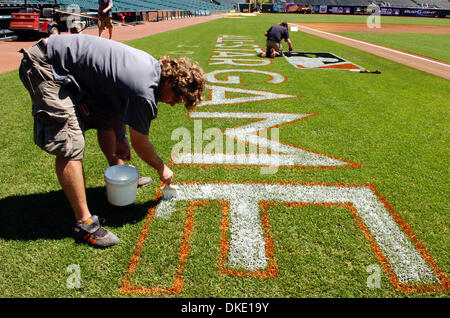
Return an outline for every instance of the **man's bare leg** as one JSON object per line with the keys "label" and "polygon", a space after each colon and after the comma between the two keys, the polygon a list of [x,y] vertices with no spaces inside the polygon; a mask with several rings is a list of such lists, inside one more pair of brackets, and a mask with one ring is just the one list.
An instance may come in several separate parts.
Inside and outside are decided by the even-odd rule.
{"label": "man's bare leg", "polygon": [[56,159],[56,171],[59,181],[74,212],[77,225],[74,229],[74,234],[76,238],[86,241],[88,244],[99,247],[109,247],[118,244],[120,240],[116,235],[102,227],[98,218],[96,215],[91,215],[87,205],[85,185],[85,179],[83,167],[81,160],[68,160],[58,157]]}
{"label": "man's bare leg", "polygon": [[91,217],[91,215],[87,203],[85,185],[85,179],[83,167],[81,160],[68,160],[60,157],[56,157],[55,164],[56,174],[63,190],[74,212],[77,224],[81,223]]}
{"label": "man's bare leg", "polygon": [[111,130],[102,130],[98,129],[97,132],[97,137],[99,145],[107,160],[110,166],[117,165],[121,165],[125,162],[119,158],[115,155],[116,151],[115,152],[116,144],[116,138],[115,133]]}

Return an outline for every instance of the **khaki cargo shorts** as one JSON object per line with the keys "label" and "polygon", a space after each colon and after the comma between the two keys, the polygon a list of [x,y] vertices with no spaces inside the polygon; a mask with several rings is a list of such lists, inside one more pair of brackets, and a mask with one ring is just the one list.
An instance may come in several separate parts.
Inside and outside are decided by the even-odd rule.
{"label": "khaki cargo shorts", "polygon": [[98,19],[98,26],[100,30],[102,30],[106,28],[111,29],[113,28],[112,22],[112,18],[108,16],[100,16],[99,14]]}
{"label": "khaki cargo shorts", "polygon": [[267,50],[269,51],[273,48],[279,53],[281,54],[282,52],[282,46],[281,42],[277,42],[269,40],[267,40],[266,43]]}
{"label": "khaki cargo shorts", "polygon": [[34,140],[35,144],[45,151],[53,155],[70,160],[81,160],[84,154],[85,144],[84,131],[90,128],[105,129],[112,129],[107,125],[109,122],[107,115],[103,118],[97,121],[91,116],[89,121],[98,122],[95,125],[84,119],[77,104],[78,94],[73,90],[59,82],[55,81],[52,69],[47,59],[45,40],[41,40],[27,51],[22,51],[24,55],[19,70],[19,75],[24,85],[29,92],[32,102],[32,114],[34,118]]}

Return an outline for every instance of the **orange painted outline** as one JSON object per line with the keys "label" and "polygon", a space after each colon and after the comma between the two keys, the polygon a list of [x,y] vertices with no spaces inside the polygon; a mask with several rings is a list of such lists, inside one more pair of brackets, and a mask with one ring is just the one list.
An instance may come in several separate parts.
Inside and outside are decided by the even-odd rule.
{"label": "orange painted outline", "polygon": [[[237,50],[233,52],[224,50],[213,50],[213,53],[219,53],[219,55],[212,55],[209,60],[216,58],[218,59],[227,58],[245,58],[250,57],[248,58],[255,57],[255,51],[237,51]],[[234,56],[233,57],[229,56],[223,57],[225,56],[220,56],[220,52],[227,53],[242,53],[246,55],[242,55]]]}
{"label": "orange painted outline", "polygon": [[352,69],[361,69],[361,68],[352,63],[348,63],[344,64],[340,64],[327,66],[322,66],[318,68],[320,69],[345,69],[343,70]]}
{"label": "orange painted outline", "polygon": [[[194,216],[195,210],[198,205],[198,202],[189,202],[189,205],[186,211],[183,233],[179,253],[179,262],[172,286],[164,287],[160,287],[150,286],[152,287],[134,286],[131,283],[131,275],[136,271],[144,245],[149,233],[150,224],[153,220],[156,207],[150,208],[145,222],[136,246],[135,251],[131,258],[130,263],[121,286],[120,291],[123,294],[129,294],[133,293],[161,295],[162,294],[178,294],[182,292],[184,283],[183,273],[184,271],[186,259],[188,258],[190,247],[189,243],[194,223]],[[158,195],[155,200],[159,199],[163,196],[160,189]]]}
{"label": "orange painted outline", "polygon": [[[221,42],[218,42],[218,39],[223,36],[218,36],[216,39],[215,46],[214,44],[215,47],[212,52],[213,54],[215,49],[216,50],[221,50],[226,51],[227,49],[238,50],[239,50],[239,48],[233,47],[217,47],[217,44],[225,44]],[[273,60],[269,59],[270,64],[261,64],[247,65],[233,64],[230,66],[254,67],[252,66],[262,66],[273,65]],[[249,46],[248,48],[253,50],[256,54],[255,48],[260,48],[258,49],[263,50],[259,45],[251,44],[239,44],[245,46]],[[215,57],[211,54],[208,59],[208,61],[218,61],[213,59]],[[215,65],[231,65],[229,64],[212,64]],[[250,38],[246,40],[252,41],[256,41]],[[235,42],[245,42],[243,41],[232,41]],[[216,56],[215,58],[222,59],[222,58]],[[257,56],[255,56],[255,60],[257,60]],[[208,65],[212,65],[209,62],[208,63]],[[242,48],[243,50],[246,48]],[[238,60],[240,59],[235,59]]]}
{"label": "orange painted outline", "polygon": [[[270,58],[269,60],[265,60],[263,61],[268,61],[271,63],[263,63],[247,65],[251,63],[243,64],[239,64],[217,63],[213,63],[215,64],[208,63],[208,66],[213,65],[211,66],[218,65],[228,65],[238,67],[246,67],[265,66],[272,65],[273,62]],[[261,61],[261,59],[258,59],[256,55],[255,54],[255,59],[250,59],[252,58],[246,59],[231,58],[229,59],[234,61],[235,60],[239,61],[240,60],[244,62],[255,61]],[[230,58],[215,57],[216,58],[215,60],[213,55],[207,60],[214,62],[214,61],[219,62],[222,60],[227,60]]]}
{"label": "orange painted outline", "polygon": [[254,41],[252,42],[256,41],[255,40],[248,36],[245,36],[231,35],[233,37],[241,37],[241,39],[237,38],[235,39],[229,38],[231,39],[224,38],[224,35],[222,35],[218,37],[217,40],[220,38],[222,38],[222,42],[217,42],[216,40],[216,43],[222,43],[223,41],[236,42]]}
{"label": "orange painted outline", "polygon": [[[240,42],[246,42],[244,41],[231,41],[236,43],[232,44],[233,43],[226,43],[216,42],[214,46],[213,50],[221,50],[234,49],[238,49],[243,48],[241,49],[250,48],[254,48],[259,47],[260,49],[260,46],[256,44],[246,43],[237,43]],[[228,45],[226,46],[217,46],[219,45]],[[253,41],[255,40],[251,40],[249,41]]]}
{"label": "orange painted outline", "polygon": [[251,271],[247,270],[233,270],[227,267],[227,263],[229,247],[229,242],[227,238],[227,234],[229,230],[229,209],[228,202],[224,202],[226,207],[223,211],[223,216],[221,222],[221,237],[220,250],[218,262],[218,267],[222,274],[227,275],[231,275],[239,277],[250,277],[273,278],[278,276],[279,274],[278,268],[276,264],[273,239],[272,237],[269,219],[267,214],[266,207],[273,204],[269,202],[260,201],[259,205],[262,211],[262,215],[261,216],[264,234],[266,256],[268,260],[267,269]]}
{"label": "orange painted outline", "polygon": [[[347,208],[352,214],[356,223],[367,239],[375,255],[380,262],[389,280],[396,290],[407,293],[435,293],[450,290],[450,283],[445,272],[438,267],[435,261],[425,248],[424,244],[419,240],[409,226],[397,213],[383,196],[376,190],[375,186],[369,183],[361,185],[336,183],[338,184],[283,182],[272,183],[258,182],[248,182],[240,184],[265,184],[288,185],[328,186],[339,187],[369,187],[382,203],[398,225],[402,228],[429,266],[433,269],[442,284],[436,285],[418,285],[404,284],[399,281],[382,251],[360,217],[355,207],[350,203],[285,203],[286,206],[295,207],[301,207],[312,205]],[[149,233],[149,228],[157,207],[150,208],[125,275],[120,290],[122,294],[138,293],[143,294],[178,294],[182,292],[184,280],[183,275],[184,268],[189,252],[189,242],[193,225],[193,217],[197,206],[212,203],[208,201],[190,201],[187,209],[182,241],[179,254],[180,263],[179,263],[173,285],[168,287],[147,287],[131,285],[131,275],[136,271],[144,245]],[[221,201],[211,201],[218,202],[222,206],[221,235],[221,244],[218,265],[222,273],[235,275],[239,277],[247,276],[268,277],[274,277],[278,275],[278,269],[275,261],[274,248],[267,211],[267,207],[276,205],[276,202],[266,201],[260,201],[260,206],[262,210],[262,222],[265,233],[266,251],[269,261],[267,270],[263,272],[237,272],[225,268],[225,260],[228,254],[226,234],[228,230],[228,203]],[[219,181],[213,182],[197,182],[183,182],[179,184],[204,184],[208,183],[225,184],[231,184],[232,182]],[[163,196],[160,189],[154,198],[155,201]]]}
{"label": "orange painted outline", "polygon": [[[149,228],[154,216],[157,206],[150,208],[140,235],[120,289],[121,294],[131,294],[131,293],[160,295],[165,294],[171,295],[181,293],[184,285],[184,279],[183,274],[186,261],[189,255],[192,230],[194,226],[194,215],[197,208],[205,205],[216,204],[220,205],[222,211],[220,249],[217,264],[220,271],[223,275],[231,275],[239,277],[253,277],[272,278],[278,276],[278,270],[275,259],[274,245],[271,233],[270,225],[266,211],[266,204],[260,202],[260,206],[263,209],[262,222],[265,235],[266,253],[268,260],[268,266],[266,270],[257,270],[253,271],[241,270],[233,270],[226,266],[227,262],[229,249],[229,242],[227,238],[227,234],[229,230],[229,203],[224,201],[211,200],[201,200],[197,201],[189,201],[185,219],[183,233],[179,251],[179,262],[172,286],[164,287],[150,286],[152,287],[134,286],[131,283],[131,276],[136,271],[144,245],[149,233]],[[162,193],[160,189],[154,199],[156,201],[162,198]]]}
{"label": "orange painted outline", "polygon": [[[271,77],[271,79],[263,81],[265,83],[273,85],[279,85],[287,81],[287,77],[284,75],[280,73],[268,71],[251,69],[245,70],[247,69],[240,69],[239,71],[235,71],[238,69],[226,69],[222,70],[218,69],[220,70],[214,70],[207,73],[207,74],[218,71],[222,72],[218,74],[214,74],[214,79],[219,81],[221,80],[216,77],[216,75],[222,75],[228,73],[251,73],[270,76],[268,77]],[[279,75],[283,77],[283,81],[282,81],[278,83],[268,83],[276,77],[260,72],[264,72],[271,73]],[[240,76],[236,76],[239,78],[239,83],[216,83],[207,81],[209,82],[208,83],[214,84],[218,84],[225,85],[223,84],[234,85],[240,85],[243,83],[242,78],[243,76],[238,75]],[[232,75],[226,75],[226,77],[225,81],[229,81],[229,77]],[[210,92],[209,97],[211,97],[211,93]],[[256,71],[257,72],[252,72],[252,71]]]}
{"label": "orange painted outline", "polygon": [[[279,165],[278,168],[303,169],[315,169],[320,170],[350,168],[362,168],[362,165],[358,163],[349,161],[336,157],[328,155],[311,150],[270,138],[266,138],[269,140],[278,142],[282,144],[318,155],[327,157],[336,160],[347,163],[347,165],[341,166],[293,166]],[[215,167],[240,168],[247,167],[271,167],[266,165],[244,165],[210,164],[196,164],[174,163],[172,158],[181,152],[175,152],[171,154],[171,159],[168,164],[172,166],[189,167],[202,167],[200,168]],[[294,120],[259,130],[251,135],[259,135],[256,133],[266,131],[272,128],[277,128],[303,120],[313,116],[318,115],[318,112],[306,114],[309,115],[295,120]],[[249,118],[242,117],[238,118],[226,118],[229,119],[247,119],[249,120],[256,119],[253,123],[266,120],[267,118],[260,119],[258,118]],[[229,136],[225,136],[227,139],[235,140],[238,144],[243,142]],[[235,129],[246,126],[248,123],[233,127],[230,129]],[[298,113],[276,112],[279,114],[291,114],[298,115]],[[212,118],[204,117],[201,119],[209,119],[213,120],[219,118]],[[236,113],[234,112],[210,112],[213,113]],[[259,148],[268,152],[268,149],[264,147]],[[262,112],[244,112],[247,113],[252,113],[259,114]],[[190,111],[186,118],[190,119]],[[250,144],[248,141],[244,144]],[[223,152],[224,155],[228,153]],[[195,152],[190,154],[196,154]]]}
{"label": "orange painted outline", "polygon": [[[294,96],[295,97],[282,97],[274,99],[268,99],[256,101],[247,101],[228,104],[227,103],[210,105],[200,106],[198,108],[212,107],[219,106],[224,106],[222,105],[228,106],[240,104],[244,104],[248,103],[257,102],[271,101],[278,100],[293,98],[302,98],[305,96],[299,95],[273,92],[264,90],[256,90],[256,91],[275,94],[282,94]],[[209,92],[208,93],[208,100],[204,100],[203,102],[206,102],[211,101],[212,95],[212,89],[206,88]],[[211,87],[212,86],[219,86],[221,87],[233,89],[237,87],[230,87],[219,85],[212,85],[216,83],[212,83]],[[229,96],[229,91],[225,92],[225,99],[230,99]],[[245,94],[247,93],[232,92],[231,93],[241,94]],[[262,95],[256,95],[249,93],[247,95],[260,96]],[[240,89],[244,90],[247,88],[237,88]],[[253,90],[255,89],[250,89]]]}
{"label": "orange painted outline", "polygon": [[[223,36],[225,35],[220,35],[216,37],[215,45],[214,45],[216,48],[217,44],[225,44],[227,43],[223,43],[223,41],[238,42],[247,41],[245,40],[252,41],[256,41],[250,37],[244,36],[248,38],[247,39],[239,40],[223,40]],[[219,42],[218,41],[221,37],[222,39],[222,42]],[[254,44],[249,44],[247,45],[252,45],[252,48]],[[242,44],[240,45],[244,45],[246,44]],[[256,45],[257,46],[259,47],[260,46]],[[221,49],[220,47],[219,49]],[[227,49],[226,47],[225,49]]]}

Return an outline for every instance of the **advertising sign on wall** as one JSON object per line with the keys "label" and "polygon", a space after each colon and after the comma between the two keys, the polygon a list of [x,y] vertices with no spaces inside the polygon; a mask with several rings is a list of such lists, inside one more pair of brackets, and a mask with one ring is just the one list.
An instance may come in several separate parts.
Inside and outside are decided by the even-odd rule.
{"label": "advertising sign on wall", "polygon": [[[437,9],[417,8],[382,7],[378,7],[380,16],[402,16],[419,17],[442,18],[450,18],[450,10]],[[313,9],[315,13],[327,14],[344,14],[367,15],[372,14],[372,11],[369,11],[367,6],[340,6],[334,5],[330,6],[324,5],[315,5]],[[303,13],[308,12],[306,6],[302,5],[298,5],[292,2],[282,1],[284,2],[278,2],[272,6],[272,4],[263,5],[262,10],[264,12],[291,13]],[[240,12],[248,12],[248,3],[246,4],[239,4]]]}
{"label": "advertising sign on wall", "polygon": [[381,15],[390,16],[400,16],[401,14],[401,10],[400,8],[382,7],[380,9],[380,13]]}
{"label": "advertising sign on wall", "polygon": [[352,12],[352,7],[350,6],[328,6],[328,13],[333,14],[351,14]]}
{"label": "advertising sign on wall", "polygon": [[306,6],[304,5],[298,5],[294,3],[288,2],[279,2],[274,5],[273,6],[273,11],[279,13],[303,13],[306,8]]}
{"label": "advertising sign on wall", "polygon": [[438,17],[439,15],[438,10],[420,9],[404,9],[403,12],[403,16],[425,17]]}

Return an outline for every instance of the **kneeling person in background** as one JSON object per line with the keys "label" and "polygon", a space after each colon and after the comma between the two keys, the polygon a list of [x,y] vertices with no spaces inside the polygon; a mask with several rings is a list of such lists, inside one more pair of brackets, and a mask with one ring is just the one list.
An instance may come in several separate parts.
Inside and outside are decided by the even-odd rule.
{"label": "kneeling person in background", "polygon": [[283,22],[278,25],[274,25],[265,32],[265,36],[267,37],[266,44],[266,52],[263,52],[261,56],[266,57],[274,58],[278,56],[282,56],[282,44],[281,42],[283,38],[289,46],[289,52],[293,50],[293,49],[288,30],[288,23]]}

